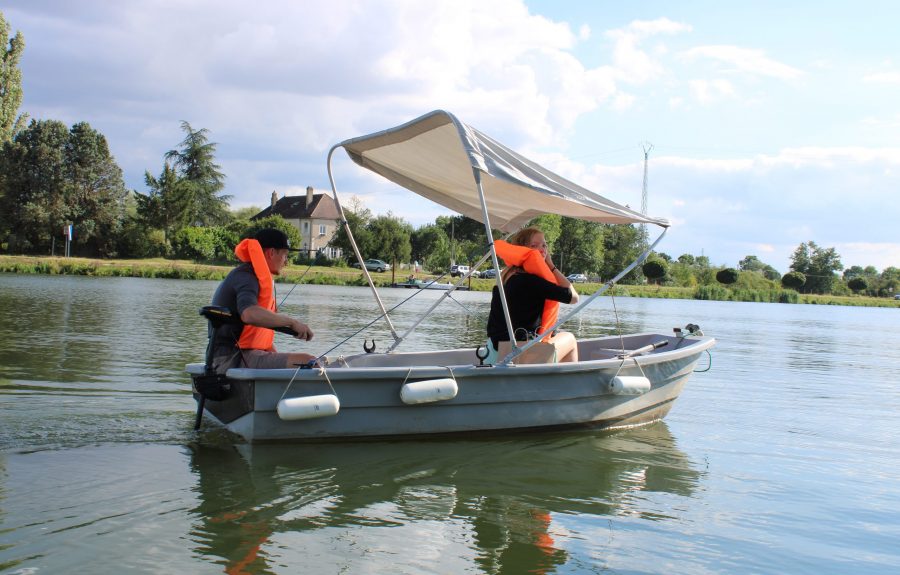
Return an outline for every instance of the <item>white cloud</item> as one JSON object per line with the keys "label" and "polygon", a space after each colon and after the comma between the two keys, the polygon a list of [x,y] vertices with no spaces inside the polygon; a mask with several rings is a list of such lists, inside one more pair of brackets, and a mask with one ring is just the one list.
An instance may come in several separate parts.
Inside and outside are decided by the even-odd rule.
{"label": "white cloud", "polygon": [[693,80],[689,81],[689,86],[692,94],[701,104],[708,104],[722,97],[730,97],[735,95],[735,90],[731,82],[723,79],[711,80],[701,80]]}
{"label": "white cloud", "polygon": [[860,123],[864,126],[870,128],[875,128],[880,130],[900,128],[900,113],[885,117],[877,117],[869,116],[862,119]]}
{"label": "white cloud", "polygon": [[880,84],[900,85],[900,72],[894,71],[889,72],[873,73],[863,77],[863,81],[867,83]]}
{"label": "white cloud", "polygon": [[729,66],[732,71],[741,72],[753,75],[788,80],[797,78],[803,74],[801,70],[774,60],[766,56],[764,51],[727,45],[711,45],[695,47],[685,51],[680,55],[687,59],[707,59],[716,61]]}
{"label": "white cloud", "polygon": [[[635,84],[645,83],[660,76],[663,71],[662,65],[645,50],[641,48],[641,42],[652,36],[663,34],[674,34],[691,31],[691,26],[673,21],[666,18],[661,18],[650,21],[634,21],[624,28],[608,31],[605,35],[614,41],[613,56],[614,67],[619,71],[618,77],[624,82]],[[660,52],[665,53],[665,49]]]}
{"label": "white cloud", "polygon": [[886,267],[900,267],[900,243],[882,243],[850,242],[848,243],[840,243],[835,246],[836,251],[840,254],[842,263],[846,269],[854,265],[866,266],[871,265],[875,266],[879,271],[883,271]]}

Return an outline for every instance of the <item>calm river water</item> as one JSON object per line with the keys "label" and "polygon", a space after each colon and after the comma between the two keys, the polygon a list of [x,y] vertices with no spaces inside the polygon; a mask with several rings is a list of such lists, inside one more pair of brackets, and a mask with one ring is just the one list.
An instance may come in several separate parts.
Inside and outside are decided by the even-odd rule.
{"label": "calm river water", "polygon": [[[192,431],[194,409],[183,364],[202,360],[206,328],[196,309],[209,301],[215,282],[0,275],[0,572],[7,573],[621,573],[900,573],[900,310],[617,298],[615,302],[624,331],[666,330],[693,322],[718,339],[709,372],[695,373],[664,423],[622,432],[585,431],[475,439],[249,447],[207,422],[199,432]],[[308,320],[317,335],[310,346],[278,335],[280,348],[324,352],[377,316],[367,289],[298,285],[282,309]],[[461,293],[418,331],[409,349],[477,344],[482,338],[489,294]],[[602,298],[567,327],[582,337],[615,332],[611,299]],[[382,290],[390,306],[418,292],[395,316],[398,326],[406,326],[438,293]],[[386,348],[385,329],[379,324],[363,334]],[[332,354],[361,351],[361,335]]]}

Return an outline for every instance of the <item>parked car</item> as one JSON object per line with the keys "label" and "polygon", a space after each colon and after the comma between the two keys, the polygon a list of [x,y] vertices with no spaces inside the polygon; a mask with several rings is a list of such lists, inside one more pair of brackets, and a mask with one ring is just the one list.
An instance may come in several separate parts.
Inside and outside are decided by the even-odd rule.
{"label": "parked car", "polygon": [[[364,262],[367,270],[371,271],[382,272],[386,271],[391,269],[391,265],[381,260],[375,259],[368,259]],[[357,262],[353,262],[350,267],[360,268],[360,264]]]}
{"label": "parked car", "polygon": [[566,277],[572,283],[584,283],[588,281],[586,274],[576,273],[578,274],[571,274]]}
{"label": "parked car", "polygon": [[497,274],[497,270],[493,268],[491,268],[481,272],[481,273],[480,277],[483,278],[488,279],[492,279],[496,278]]}
{"label": "parked car", "polygon": [[895,300],[900,300],[900,294],[895,294],[894,297]]}
{"label": "parked car", "polygon": [[450,271],[451,277],[455,277],[464,275],[469,272],[470,267],[465,265],[452,265]]}

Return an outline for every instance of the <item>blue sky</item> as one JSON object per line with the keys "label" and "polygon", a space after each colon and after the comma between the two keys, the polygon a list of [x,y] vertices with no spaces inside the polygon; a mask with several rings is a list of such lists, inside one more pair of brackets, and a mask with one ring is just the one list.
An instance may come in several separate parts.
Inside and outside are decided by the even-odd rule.
{"label": "blue sky", "polygon": [[[896,32],[900,5],[893,2],[608,2],[415,0],[326,2],[266,1],[253,4],[232,0],[53,1],[7,0],[0,7],[11,26],[25,35],[23,110],[34,118],[88,123],[106,135],[129,187],[145,193],[144,171],[159,175],[165,153],[181,141],[180,121],[209,130],[235,206],[266,206],[272,193],[299,194],[308,185],[328,189],[325,161],[329,147],[345,139],[396,125],[433,109],[448,109],[471,125],[596,192],[639,209],[644,145],[650,142],[649,212],[674,223],[660,249],[675,257],[683,253],[708,255],[714,264],[733,265],[750,253],[784,272],[797,245],[808,240],[838,250],[844,265],[900,266],[900,240],[896,232],[900,206],[900,41]],[[335,165],[340,197],[357,196],[376,213],[391,211],[418,226],[445,212],[357,168],[341,157]]]}

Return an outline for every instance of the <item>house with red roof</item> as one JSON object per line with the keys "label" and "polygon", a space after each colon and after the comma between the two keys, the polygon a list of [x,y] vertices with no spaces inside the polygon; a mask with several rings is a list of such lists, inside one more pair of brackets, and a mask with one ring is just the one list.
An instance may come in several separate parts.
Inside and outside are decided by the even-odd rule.
{"label": "house with red roof", "polygon": [[279,215],[297,228],[304,242],[300,247],[310,257],[315,257],[319,252],[332,259],[342,256],[342,250],[328,245],[338,228],[340,215],[337,204],[331,196],[323,192],[316,192],[312,186],[307,186],[305,196],[292,196],[284,195],[279,199],[277,192],[273,191],[270,205],[250,219],[259,219],[274,215]]}

